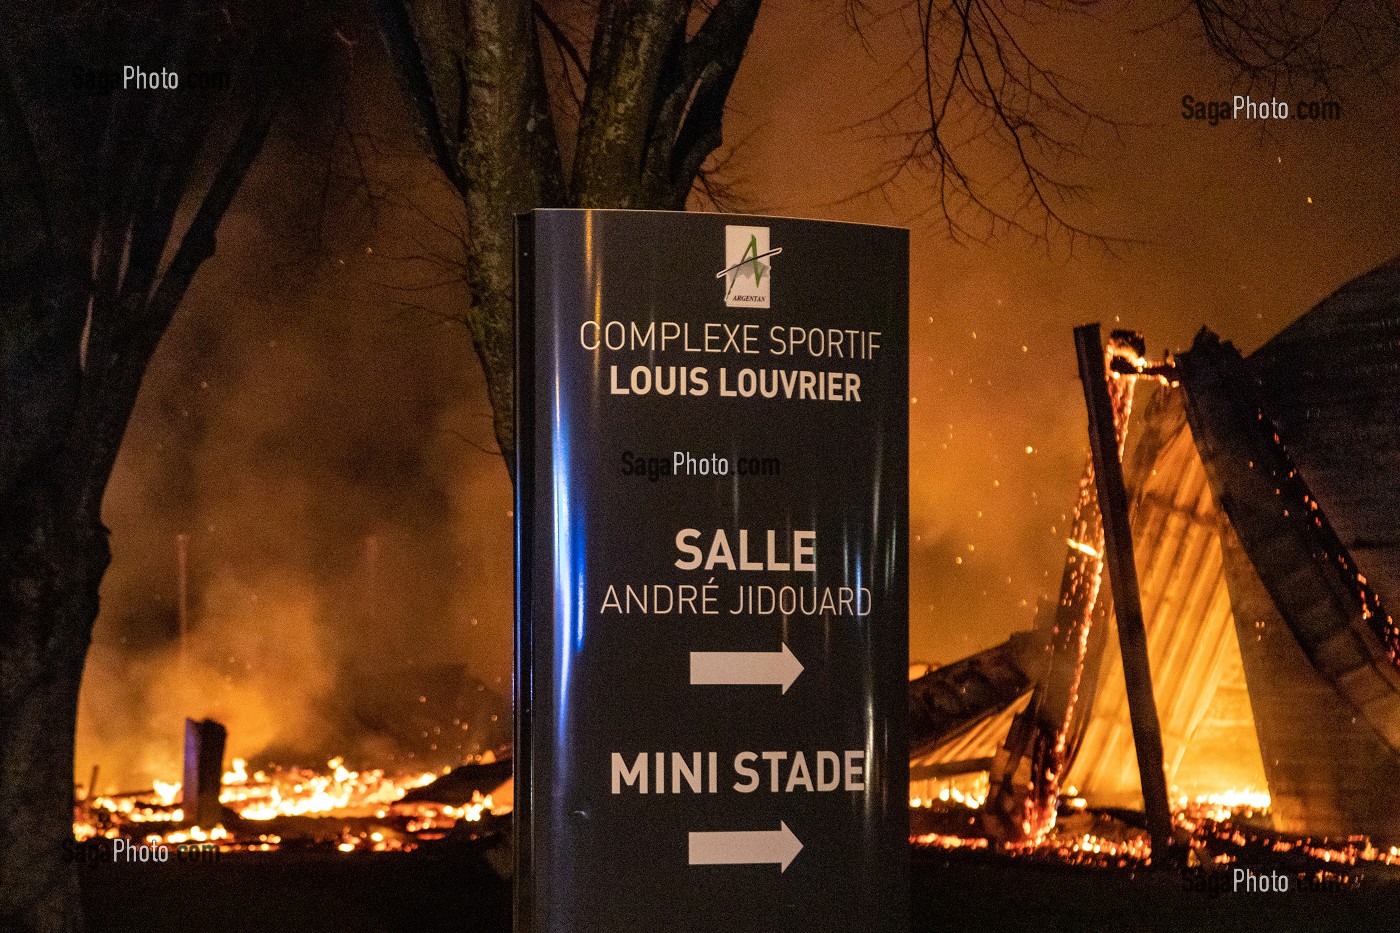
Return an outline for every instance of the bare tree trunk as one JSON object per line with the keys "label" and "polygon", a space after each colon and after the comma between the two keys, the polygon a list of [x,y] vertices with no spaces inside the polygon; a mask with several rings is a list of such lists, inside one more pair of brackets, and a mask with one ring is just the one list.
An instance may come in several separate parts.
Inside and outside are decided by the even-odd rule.
{"label": "bare tree trunk", "polygon": [[[705,160],[720,144],[723,108],[758,12],[759,0],[717,0],[688,39],[687,26],[698,6],[693,0],[605,0],[597,5],[592,48],[585,56],[574,49],[543,3],[520,0],[467,0],[458,4],[374,0],[380,30],[427,149],[462,197],[472,238],[463,264],[472,302],[466,317],[488,386],[496,438],[508,469],[513,469],[513,414],[514,216],[522,211],[553,207],[682,209]],[[565,172],[550,97],[561,92],[546,80],[540,48],[541,22],[548,37],[584,80],[571,168]]]}
{"label": "bare tree trunk", "polygon": [[73,518],[48,477],[40,474],[14,488],[0,519],[0,719],[0,879],[0,929],[22,933],[58,933],[83,928],[75,869],[65,858],[73,820],[73,762],[78,696],[84,660],[98,606],[98,586],[109,561],[106,531],[95,519]]}
{"label": "bare tree trunk", "polygon": [[[72,845],[74,748],[79,687],[110,553],[101,517],[102,499],[148,363],[196,271],[215,251],[215,231],[267,136],[285,76],[270,53],[289,23],[302,22],[282,5],[239,9],[246,21],[209,0],[188,0],[172,9],[107,9],[66,19],[31,1],[0,6],[0,932],[68,933],[84,926],[76,873],[65,857]],[[214,65],[251,77],[236,96],[216,88],[91,96],[73,89],[71,72],[92,62],[132,60],[153,47],[178,71]],[[224,123],[232,141],[205,151]],[[206,184],[197,170],[207,164],[215,169]]]}
{"label": "bare tree trunk", "polygon": [[467,279],[475,308],[468,321],[487,378],[496,437],[509,471],[513,474],[514,220],[516,212],[531,207],[560,206],[562,196],[555,133],[542,74],[531,9],[529,3],[472,0],[464,5],[469,44],[462,73],[466,76],[464,136],[457,153],[459,187],[467,207],[473,247],[467,261]]}

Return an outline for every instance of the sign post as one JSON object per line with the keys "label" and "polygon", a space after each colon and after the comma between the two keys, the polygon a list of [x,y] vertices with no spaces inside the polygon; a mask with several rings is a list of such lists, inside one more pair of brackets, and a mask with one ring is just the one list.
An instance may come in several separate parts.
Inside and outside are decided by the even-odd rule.
{"label": "sign post", "polygon": [[907,787],[908,236],[900,229],[801,220],[658,212],[547,210],[521,216],[518,227],[517,411],[516,933],[902,932],[908,928]]}

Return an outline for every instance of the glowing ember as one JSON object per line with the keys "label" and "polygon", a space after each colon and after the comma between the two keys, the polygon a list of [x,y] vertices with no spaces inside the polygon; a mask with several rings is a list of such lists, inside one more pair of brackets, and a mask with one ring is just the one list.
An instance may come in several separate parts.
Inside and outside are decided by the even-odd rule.
{"label": "glowing ember", "polygon": [[952,849],[962,848],[983,849],[988,848],[988,840],[981,838],[966,838],[935,833],[917,835],[910,840],[915,844]]}
{"label": "glowing ember", "polygon": [[1066,538],[1066,543],[1072,548],[1096,560],[1102,559],[1102,553],[1092,545],[1087,543],[1070,538]]}

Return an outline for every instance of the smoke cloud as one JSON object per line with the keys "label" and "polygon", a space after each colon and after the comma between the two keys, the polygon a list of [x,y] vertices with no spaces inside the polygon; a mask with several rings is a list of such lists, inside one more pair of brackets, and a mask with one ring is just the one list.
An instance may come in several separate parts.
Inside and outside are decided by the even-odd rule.
{"label": "smoke cloud", "polygon": [[[215,718],[229,727],[229,755],[312,766],[341,754],[355,767],[437,768],[509,741],[511,558],[510,484],[492,438],[483,381],[460,316],[466,295],[450,270],[432,257],[457,255],[455,201],[414,147],[390,81],[370,45],[343,99],[322,88],[289,112],[221,229],[218,254],[204,266],[153,361],[105,502],[114,551],[81,698],[78,781],[97,763],[103,790],[178,778],[184,716]],[[181,650],[176,536],[188,536],[187,637]],[[354,105],[352,148],[334,114],[338,104]]]}

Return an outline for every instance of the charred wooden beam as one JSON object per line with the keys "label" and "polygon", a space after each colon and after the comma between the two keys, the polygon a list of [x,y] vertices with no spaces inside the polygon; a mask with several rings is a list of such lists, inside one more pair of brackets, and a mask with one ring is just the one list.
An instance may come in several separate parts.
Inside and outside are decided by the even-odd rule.
{"label": "charred wooden beam", "polygon": [[910,777],[911,781],[938,780],[986,771],[992,768],[995,760],[991,757],[980,757],[926,765],[911,766]]}
{"label": "charred wooden beam", "polygon": [[1165,853],[1171,844],[1171,816],[1166,784],[1161,730],[1152,684],[1147,640],[1137,576],[1128,503],[1111,400],[1108,395],[1106,362],[1098,324],[1076,327],[1075,337],[1080,373],[1088,410],[1089,430],[1097,493],[1104,531],[1104,554],[1112,590],[1141,786],[1154,853]]}
{"label": "charred wooden beam", "polygon": [[930,672],[909,683],[910,752],[916,757],[1011,705],[1033,686],[1040,658],[1046,650],[1042,631],[1016,633],[1006,642]]}
{"label": "charred wooden beam", "polygon": [[[1015,718],[991,769],[989,794],[982,812],[984,827],[1000,839],[1025,840],[1045,833],[1054,825],[1061,782],[1077,756],[1094,708],[1112,603],[1102,588],[1104,538],[1091,458],[1080,481],[1058,600],[1038,611],[1038,627],[1048,630],[1046,658],[1036,674],[1035,690],[1028,704]],[[1139,333],[1115,330],[1108,345],[1112,362],[1124,364],[1124,375],[1142,376],[1151,365],[1145,358],[1145,342]],[[1115,436],[1120,447],[1127,430],[1135,379],[1116,380],[1110,385]],[[1137,480],[1151,470],[1138,462]],[[1161,446],[1159,437],[1147,447]]]}
{"label": "charred wooden beam", "polygon": [[470,763],[459,766],[425,786],[409,791],[396,802],[401,804],[424,803],[438,803],[461,807],[472,802],[474,798],[487,796],[513,776],[513,759],[508,757],[487,763]]}

